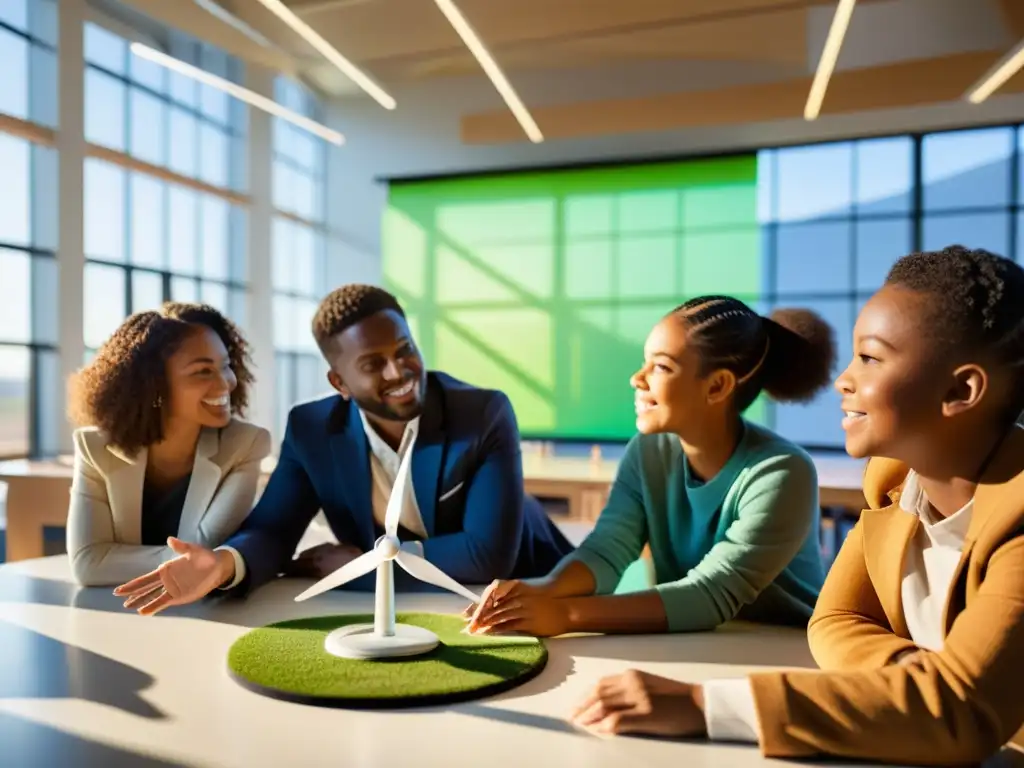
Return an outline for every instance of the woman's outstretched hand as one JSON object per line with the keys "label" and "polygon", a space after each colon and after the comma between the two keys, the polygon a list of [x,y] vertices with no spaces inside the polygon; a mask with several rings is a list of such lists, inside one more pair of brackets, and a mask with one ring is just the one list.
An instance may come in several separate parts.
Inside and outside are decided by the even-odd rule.
{"label": "woman's outstretched hand", "polygon": [[124,608],[135,609],[140,615],[153,615],[171,606],[188,604],[200,599],[219,586],[234,578],[234,561],[230,553],[225,551],[214,551],[196,544],[182,541],[173,537],[168,540],[168,545],[178,556],[161,564],[158,568],[117,587],[113,593],[120,597],[125,597]]}

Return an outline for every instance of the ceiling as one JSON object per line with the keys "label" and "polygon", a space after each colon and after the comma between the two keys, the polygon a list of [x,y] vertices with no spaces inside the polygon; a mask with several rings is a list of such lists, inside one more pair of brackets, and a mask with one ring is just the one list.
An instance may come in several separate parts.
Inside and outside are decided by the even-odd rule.
{"label": "ceiling", "polygon": [[[835,0],[456,0],[457,5],[504,71],[547,138],[571,138],[800,117],[836,4]],[[1024,35],[1024,0],[859,0],[824,102],[822,115],[955,101]],[[398,100],[412,90],[484,77],[480,66],[432,0],[284,0],[294,13]],[[202,37],[243,58],[303,78],[334,98],[370,98],[257,0],[121,0],[144,14]],[[460,123],[462,142],[472,144],[526,142],[524,131],[497,95],[491,109],[468,104]],[[215,2],[236,20],[234,26],[211,15],[201,4]],[[1015,76],[999,93],[1024,92],[1024,75]],[[545,87],[545,81],[571,83],[560,89]]]}

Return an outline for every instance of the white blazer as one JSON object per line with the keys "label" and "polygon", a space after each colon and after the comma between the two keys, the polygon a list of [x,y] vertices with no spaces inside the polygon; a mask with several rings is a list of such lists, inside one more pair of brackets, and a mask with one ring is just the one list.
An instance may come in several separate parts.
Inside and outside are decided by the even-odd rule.
{"label": "white blazer", "polygon": [[[148,449],[143,448],[134,456],[128,456],[108,443],[105,435],[93,426],[74,431],[75,459],[67,526],[67,550],[74,579],[83,586],[118,585],[158,567],[161,563],[176,556],[167,545],[147,546],[141,545],[141,509]],[[201,432],[177,534],[180,539],[214,549],[236,532],[253,507],[261,470],[261,462],[271,451],[271,434],[265,429],[238,419],[234,419],[223,429],[204,428]]]}

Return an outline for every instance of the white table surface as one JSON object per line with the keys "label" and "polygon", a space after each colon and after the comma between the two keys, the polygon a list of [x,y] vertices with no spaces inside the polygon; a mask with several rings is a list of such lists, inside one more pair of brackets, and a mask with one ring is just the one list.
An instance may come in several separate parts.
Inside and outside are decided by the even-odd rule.
{"label": "white table surface", "polygon": [[[804,632],[736,624],[705,634],[620,637],[579,637],[550,640],[548,668],[527,684],[487,700],[416,710],[363,711],[319,708],[274,700],[243,689],[228,677],[225,658],[230,644],[251,627],[307,615],[372,611],[372,594],[333,592],[300,604],[292,600],[307,583],[285,579],[266,586],[245,601],[185,607],[146,619],[123,609],[107,589],[79,589],[70,582],[65,557],[53,557],[0,566],[0,765],[20,768],[82,766],[109,768],[180,765],[224,768],[344,766],[455,768],[462,766],[592,768],[631,766],[728,766],[734,768],[781,763],[762,759],[754,747],[624,737],[602,738],[572,727],[564,717],[600,677],[633,667],[693,681],[722,676],[738,676],[762,666],[812,666]],[[398,610],[457,611],[465,604],[457,595],[404,593],[398,595]],[[401,750],[402,741],[415,745],[411,754]]]}

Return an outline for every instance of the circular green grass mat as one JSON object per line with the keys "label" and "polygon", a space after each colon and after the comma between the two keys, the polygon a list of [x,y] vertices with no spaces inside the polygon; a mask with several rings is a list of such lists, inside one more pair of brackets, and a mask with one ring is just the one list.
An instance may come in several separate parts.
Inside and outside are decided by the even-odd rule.
{"label": "circular green grass mat", "polygon": [[346,615],[324,616],[280,622],[251,630],[234,642],[227,655],[230,676],[245,688],[276,698],[320,706],[372,708],[425,706],[479,698],[516,687],[541,673],[548,659],[547,649],[539,639],[526,637],[474,636],[464,633],[465,620],[458,616],[426,613],[398,613],[395,622],[427,628],[439,636],[440,644],[424,656],[375,660],[346,659],[333,656],[323,648],[328,633],[344,625],[373,623],[373,615]]}

